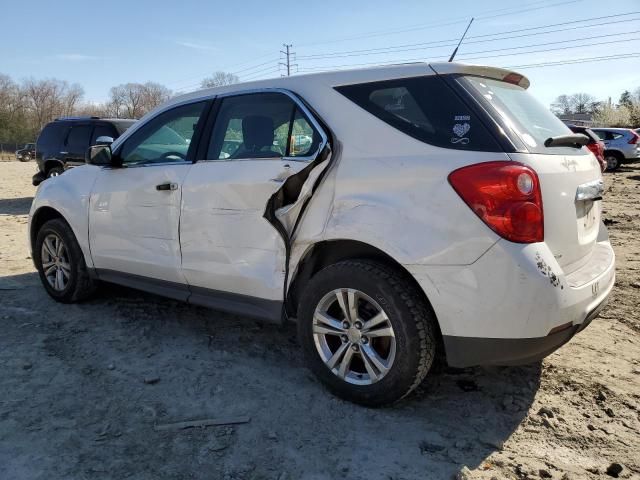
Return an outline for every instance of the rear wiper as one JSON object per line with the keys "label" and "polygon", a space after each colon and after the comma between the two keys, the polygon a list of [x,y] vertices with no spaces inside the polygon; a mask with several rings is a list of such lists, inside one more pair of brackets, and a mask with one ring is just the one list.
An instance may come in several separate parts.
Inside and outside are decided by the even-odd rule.
{"label": "rear wiper", "polygon": [[580,148],[583,146],[588,144],[590,140],[588,137],[582,134],[567,134],[569,135],[564,135],[547,138],[544,142],[544,147],[567,147]]}

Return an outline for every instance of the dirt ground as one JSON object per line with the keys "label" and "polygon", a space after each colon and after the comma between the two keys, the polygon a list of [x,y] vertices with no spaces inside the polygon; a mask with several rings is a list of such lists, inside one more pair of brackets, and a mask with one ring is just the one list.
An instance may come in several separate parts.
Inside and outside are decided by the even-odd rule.
{"label": "dirt ground", "polygon": [[[619,478],[640,478],[640,165],[606,175],[605,215],[617,256],[617,283],[609,307],[583,332],[541,364],[516,368],[482,368],[448,371],[430,376],[417,393],[393,408],[373,410],[346,403],[327,393],[303,364],[293,325],[281,328],[116,287],[104,287],[99,295],[84,304],[60,305],[51,300],[40,285],[27,247],[27,215],[35,190],[29,181],[36,168],[33,163],[3,162],[0,177],[0,479],[316,479],[495,479],[534,478],[575,479],[611,478],[620,464]],[[231,419],[248,416],[248,423],[179,430],[155,430],[158,425],[197,419]]]}

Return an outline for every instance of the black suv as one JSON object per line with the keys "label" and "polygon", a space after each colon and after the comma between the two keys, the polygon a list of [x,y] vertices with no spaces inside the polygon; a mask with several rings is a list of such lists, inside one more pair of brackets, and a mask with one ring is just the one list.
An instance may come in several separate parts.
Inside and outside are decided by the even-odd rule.
{"label": "black suv", "polygon": [[22,148],[15,151],[15,155],[17,160],[24,162],[29,161],[35,157],[35,147],[36,149],[35,143],[26,143]]}
{"label": "black suv", "polygon": [[38,137],[36,148],[36,159],[40,171],[34,175],[32,181],[33,185],[38,185],[47,178],[61,174],[67,169],[85,164],[85,154],[89,147],[96,144],[99,137],[108,137],[113,141],[128,129],[136,120],[124,119],[110,119],[95,117],[67,117],[57,119],[47,124]]}

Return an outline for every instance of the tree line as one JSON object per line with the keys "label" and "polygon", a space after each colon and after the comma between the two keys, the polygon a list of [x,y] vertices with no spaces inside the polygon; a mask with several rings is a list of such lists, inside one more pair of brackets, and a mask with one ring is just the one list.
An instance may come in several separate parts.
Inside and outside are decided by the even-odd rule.
{"label": "tree line", "polygon": [[610,99],[606,101],[599,101],[592,95],[585,93],[577,93],[569,95],[564,94],[557,97],[551,106],[552,111],[557,115],[591,114],[595,126],[606,127],[636,128],[640,127],[640,86],[632,92],[626,90],[622,93],[617,103],[613,103]]}
{"label": "tree line", "polygon": [[[84,102],[84,90],[81,85],[57,79],[38,79],[30,78],[17,82],[7,75],[0,73],[0,144],[22,144],[35,141],[43,126],[56,118],[72,116],[95,116],[115,118],[139,118],[180,92],[175,92],[161,84],[149,81],[144,83],[125,83],[110,88],[108,99],[101,103]],[[240,80],[237,76],[223,72],[217,72],[201,81],[201,87],[206,88],[236,83]]]}

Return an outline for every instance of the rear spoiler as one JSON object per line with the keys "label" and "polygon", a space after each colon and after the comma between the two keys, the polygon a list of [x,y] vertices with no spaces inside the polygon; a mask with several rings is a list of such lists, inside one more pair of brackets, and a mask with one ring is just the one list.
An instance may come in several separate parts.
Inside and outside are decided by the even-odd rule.
{"label": "rear spoiler", "polygon": [[496,67],[492,67],[476,65],[469,65],[458,63],[449,63],[439,62],[430,64],[431,69],[438,74],[464,74],[490,78],[514,84],[526,89],[530,86],[530,82],[528,78],[523,75],[516,72]]}

